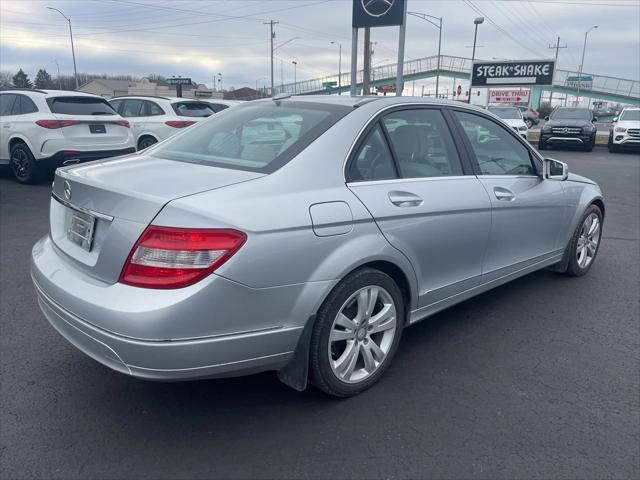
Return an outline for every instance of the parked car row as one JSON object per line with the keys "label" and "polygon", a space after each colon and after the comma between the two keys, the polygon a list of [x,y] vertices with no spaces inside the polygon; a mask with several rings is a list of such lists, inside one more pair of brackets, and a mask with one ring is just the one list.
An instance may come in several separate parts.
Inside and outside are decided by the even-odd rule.
{"label": "parked car row", "polygon": [[0,165],[9,165],[16,179],[23,183],[33,183],[58,167],[81,162],[118,156],[144,149],[157,142],[164,140],[181,129],[196,123],[200,120],[241,102],[218,100],[198,100],[163,97],[125,97],[108,100],[95,95],[70,91],[21,89],[12,89],[0,91]]}

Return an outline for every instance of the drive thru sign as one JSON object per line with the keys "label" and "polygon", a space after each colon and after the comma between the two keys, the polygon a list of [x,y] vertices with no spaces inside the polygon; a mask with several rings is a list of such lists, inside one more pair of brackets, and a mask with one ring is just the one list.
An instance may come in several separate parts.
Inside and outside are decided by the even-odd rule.
{"label": "drive thru sign", "polygon": [[496,103],[507,103],[511,104],[516,103],[529,103],[530,89],[511,89],[509,90],[490,90],[489,95],[488,104]]}

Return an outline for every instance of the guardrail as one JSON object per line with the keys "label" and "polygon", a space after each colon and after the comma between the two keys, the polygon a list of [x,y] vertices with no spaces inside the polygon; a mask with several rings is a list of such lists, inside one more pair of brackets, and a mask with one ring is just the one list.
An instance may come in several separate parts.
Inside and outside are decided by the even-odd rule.
{"label": "guardrail", "polygon": [[[636,99],[640,99],[640,81],[606,76],[582,72],[583,83],[588,77],[591,84],[590,88],[581,87],[581,92],[595,94],[601,93]],[[304,94],[317,93],[325,93],[329,91],[337,91],[337,86],[341,85],[343,90],[348,89],[351,83],[350,72],[346,72],[340,76],[334,75],[282,85],[276,88],[278,93]],[[437,71],[438,55],[404,61],[404,74],[406,78],[425,76],[433,76]],[[440,60],[440,70],[445,77],[455,73],[459,76],[470,75],[472,63],[470,58],[442,55]],[[397,65],[393,63],[374,67],[371,72],[371,83],[395,83]],[[554,87],[558,87],[575,90],[575,81],[570,81],[569,78],[579,76],[579,72],[557,69],[554,81]],[[357,73],[357,83],[361,85],[364,71],[360,69]],[[336,86],[329,89],[323,85],[334,81]]]}

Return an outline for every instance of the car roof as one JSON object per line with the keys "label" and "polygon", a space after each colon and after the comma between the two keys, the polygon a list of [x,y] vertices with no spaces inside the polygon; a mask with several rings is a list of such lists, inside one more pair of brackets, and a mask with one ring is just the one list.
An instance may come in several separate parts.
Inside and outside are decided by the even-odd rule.
{"label": "car roof", "polygon": [[82,92],[63,90],[41,90],[37,89],[17,88],[8,88],[2,90],[2,93],[16,92],[17,93],[29,93],[27,92],[42,94],[47,95],[48,98],[59,97],[79,97],[100,98],[104,98],[97,95]]}
{"label": "car roof", "polygon": [[125,95],[123,96],[114,97],[108,100],[138,99],[144,100],[145,99],[156,99],[167,100],[171,102],[202,102],[202,99],[189,98],[179,97],[157,96],[149,95]]}

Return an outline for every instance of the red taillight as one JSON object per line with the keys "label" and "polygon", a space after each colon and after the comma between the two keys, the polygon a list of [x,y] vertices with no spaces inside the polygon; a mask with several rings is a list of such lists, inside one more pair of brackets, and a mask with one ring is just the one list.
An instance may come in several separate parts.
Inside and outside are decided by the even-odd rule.
{"label": "red taillight", "polygon": [[34,123],[44,128],[50,129],[54,129],[66,127],[80,124],[82,122],[75,120],[39,120]]}
{"label": "red taillight", "polygon": [[196,123],[195,121],[166,121],[165,124],[174,128],[183,128],[187,127]]}
{"label": "red taillight", "polygon": [[539,112],[535,111],[533,111],[533,113],[535,116],[539,116]]}
{"label": "red taillight", "polygon": [[116,120],[109,123],[111,123],[117,125],[124,126],[122,127],[130,128],[130,123],[126,120]]}
{"label": "red taillight", "polygon": [[207,276],[233,256],[247,239],[244,233],[230,229],[191,229],[164,227],[149,225],[134,246],[120,275],[119,282],[136,287],[161,289],[180,288],[193,284]]}

